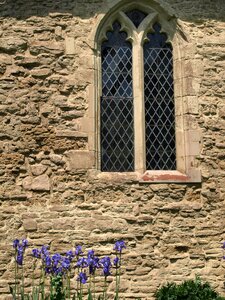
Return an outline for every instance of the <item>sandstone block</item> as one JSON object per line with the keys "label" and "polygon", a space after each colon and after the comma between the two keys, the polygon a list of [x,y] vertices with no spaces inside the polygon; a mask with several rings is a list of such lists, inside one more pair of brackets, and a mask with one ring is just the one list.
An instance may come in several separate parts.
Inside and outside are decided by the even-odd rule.
{"label": "sandstone block", "polygon": [[48,68],[37,68],[39,69],[35,69],[31,70],[31,74],[34,78],[38,78],[43,79],[51,75],[51,70]]}
{"label": "sandstone block", "polygon": [[75,54],[75,41],[73,37],[66,37],[65,40],[65,44],[66,54],[69,55]]}
{"label": "sandstone block", "polygon": [[23,226],[25,231],[36,231],[37,229],[37,222],[35,220],[31,219],[25,219],[23,222]]}
{"label": "sandstone block", "polygon": [[23,57],[19,56],[21,57],[15,57],[17,58],[16,63],[17,65],[22,66],[26,68],[36,67],[40,65],[40,62],[35,58],[37,57]]}
{"label": "sandstone block", "polygon": [[64,161],[62,161],[62,156],[61,156],[57,154],[50,154],[50,156],[49,156],[51,161],[57,165],[58,165],[63,163],[64,165]]}
{"label": "sandstone block", "polygon": [[72,150],[65,153],[66,159],[67,167],[69,170],[84,169],[88,169],[93,167],[94,165],[94,153],[86,150]]}
{"label": "sandstone block", "polygon": [[48,222],[44,222],[40,223],[38,227],[39,227],[39,232],[48,232],[51,228],[52,230],[52,223]]}
{"label": "sandstone block", "polygon": [[34,178],[30,176],[26,177],[23,181],[23,185],[24,189],[28,190],[45,191],[49,191],[50,189],[50,181],[49,177],[45,174],[38,176]]}
{"label": "sandstone block", "polygon": [[43,116],[47,116],[51,113],[52,113],[54,109],[53,106],[52,106],[48,104],[45,104],[40,107],[40,112]]}
{"label": "sandstone block", "polygon": [[41,175],[46,171],[47,167],[47,166],[40,164],[36,164],[31,166],[31,171],[33,175],[37,176]]}
{"label": "sandstone block", "polygon": [[56,131],[56,137],[63,137],[72,138],[83,137],[87,137],[87,133],[77,131],[67,130],[59,130],[61,131]]}
{"label": "sandstone block", "polygon": [[1,53],[0,56],[0,63],[7,65],[11,65],[12,63],[12,59],[11,55],[3,53]]}
{"label": "sandstone block", "polygon": [[32,189],[33,190],[49,191],[50,189],[50,181],[48,176],[44,174],[45,175],[41,175],[33,179],[32,186],[31,185]]}
{"label": "sandstone block", "polygon": [[9,37],[7,38],[1,38],[0,49],[2,51],[8,53],[15,53],[17,51],[21,52],[22,51],[26,50],[27,46],[27,42],[23,39],[18,38],[14,37]]}
{"label": "sandstone block", "polygon": [[30,53],[33,55],[37,55],[41,53],[50,53],[56,55],[60,55],[64,53],[64,48],[62,44],[63,43],[55,42],[51,42],[53,41],[48,42],[42,41],[37,41],[33,43],[30,48]]}

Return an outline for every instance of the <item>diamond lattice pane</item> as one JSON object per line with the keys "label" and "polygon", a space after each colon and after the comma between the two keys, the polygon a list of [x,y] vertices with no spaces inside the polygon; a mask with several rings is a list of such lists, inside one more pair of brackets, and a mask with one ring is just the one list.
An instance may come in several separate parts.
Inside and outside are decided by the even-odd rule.
{"label": "diamond lattice pane", "polygon": [[102,97],[101,102],[101,163],[102,171],[117,171],[121,172],[128,171],[133,171],[134,167],[134,163],[133,126],[133,98],[106,97]]}
{"label": "diamond lattice pane", "polygon": [[176,170],[175,127],[174,102],[173,72],[172,49],[168,43],[167,45],[165,36],[160,37],[160,30],[156,25],[158,32],[149,34],[149,43],[144,44],[144,81],[145,103],[145,114],[146,136],[146,168],[150,170]]}
{"label": "diamond lattice pane", "polygon": [[134,141],[133,118],[133,107],[132,74],[132,50],[131,46],[126,40],[126,35],[120,32],[120,27],[118,23],[114,23],[113,27],[114,31],[107,34],[108,40],[102,44],[102,86],[101,109],[101,167],[102,171],[117,171],[121,172],[134,170]]}

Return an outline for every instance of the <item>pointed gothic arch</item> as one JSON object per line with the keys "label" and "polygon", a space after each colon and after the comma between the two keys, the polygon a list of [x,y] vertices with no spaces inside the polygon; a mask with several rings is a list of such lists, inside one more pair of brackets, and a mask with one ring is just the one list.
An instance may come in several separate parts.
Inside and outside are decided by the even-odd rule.
{"label": "pointed gothic arch", "polygon": [[[107,32],[113,31],[113,24],[116,20],[121,26],[120,30],[126,32],[127,36],[126,40],[132,44],[133,72],[134,126],[134,168],[131,170],[122,170],[136,172],[140,178],[144,178],[150,181],[176,181],[197,182],[201,181],[200,171],[193,163],[200,150],[199,146],[197,153],[192,154],[192,147],[196,148],[196,139],[191,137],[198,135],[198,146],[200,139],[200,131],[193,132],[192,128],[185,128],[185,118],[184,97],[186,97],[184,90],[186,84],[186,76],[182,67],[182,46],[187,43],[186,33],[182,32],[177,21],[174,16],[168,13],[154,1],[144,1],[137,2],[135,1],[121,1],[111,8],[109,12],[100,20],[96,31],[94,40],[95,56],[95,82],[94,86],[95,100],[95,139],[96,161],[97,170],[120,172],[120,170],[101,170],[102,161],[101,154],[101,131],[100,99],[102,95],[102,67],[101,46],[107,39]],[[176,169],[156,170],[147,170],[146,163],[145,125],[143,120],[144,102],[144,79],[142,74],[144,74],[143,55],[143,46],[147,40],[147,34],[151,34],[154,30],[153,25],[157,23],[161,25],[160,33],[166,34],[167,38],[166,42],[171,44],[173,49],[174,89],[174,101],[175,113],[174,118],[176,126],[175,131],[176,147]],[[138,25],[134,24],[128,14],[135,10],[141,12],[145,15]]]}

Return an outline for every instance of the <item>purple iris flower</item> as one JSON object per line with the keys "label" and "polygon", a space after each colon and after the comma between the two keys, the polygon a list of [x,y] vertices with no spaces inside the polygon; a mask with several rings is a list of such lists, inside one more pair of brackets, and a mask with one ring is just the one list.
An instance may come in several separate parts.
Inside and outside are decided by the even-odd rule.
{"label": "purple iris flower", "polygon": [[27,248],[28,246],[28,241],[25,239],[23,239],[22,242],[22,246],[23,248]]}
{"label": "purple iris flower", "polygon": [[36,249],[32,249],[32,253],[33,257],[38,258],[42,257],[41,256],[41,251],[39,249],[35,248]]}
{"label": "purple iris flower", "polygon": [[53,266],[57,266],[61,260],[62,258],[60,254],[59,253],[55,253],[57,254],[52,255],[52,262]]}
{"label": "purple iris flower", "polygon": [[106,277],[110,275],[111,275],[111,274],[110,270],[112,265],[111,262],[110,257],[106,256],[107,257],[103,257],[101,260],[101,264],[103,268],[103,275]]}
{"label": "purple iris flower", "polygon": [[23,263],[23,259],[25,250],[28,246],[28,241],[25,239],[22,240],[20,244],[20,242],[19,239],[15,239],[13,242],[13,248],[15,249],[16,257],[16,261],[18,265],[22,265]]}
{"label": "purple iris flower", "polygon": [[78,245],[75,250],[75,255],[78,256],[82,254],[83,254],[82,249],[83,248],[79,245]]}
{"label": "purple iris flower", "polygon": [[16,259],[17,264],[21,266],[22,266],[23,262],[23,254],[20,254],[19,256],[19,253]]}
{"label": "purple iris flower", "polygon": [[222,248],[225,249],[225,242],[223,242]]}
{"label": "purple iris flower", "polygon": [[47,246],[43,245],[41,248],[42,257],[48,256],[49,255],[49,251],[48,250],[49,246]]}
{"label": "purple iris flower", "polygon": [[70,250],[66,252],[66,256],[71,262],[72,260],[73,259],[75,255],[72,250]]}
{"label": "purple iris flower", "polygon": [[94,256],[94,250],[89,250],[87,256],[89,258],[93,258]]}
{"label": "purple iris flower", "polygon": [[19,266],[20,264],[22,267],[23,261],[23,257],[24,251],[23,247],[19,246],[21,247],[18,247],[16,260]]}
{"label": "purple iris flower", "polygon": [[113,261],[113,264],[117,267],[115,268],[119,267],[119,263],[120,263],[119,257],[115,257]]}
{"label": "purple iris flower", "polygon": [[52,263],[52,260],[50,256],[46,256],[43,261],[44,261],[44,263],[46,267],[50,267]]}
{"label": "purple iris flower", "polygon": [[87,276],[85,272],[81,272],[78,274],[77,281],[78,281],[83,284],[85,284],[87,281]]}
{"label": "purple iris flower", "polygon": [[65,257],[62,262],[61,265],[63,269],[68,270],[69,270],[71,262],[71,260],[67,257]]}
{"label": "purple iris flower", "polygon": [[94,275],[96,270],[96,269],[100,267],[99,260],[99,258],[95,256],[91,257],[89,257],[87,258],[87,262],[89,269],[89,273],[90,275]]}
{"label": "purple iris flower", "polygon": [[86,268],[88,265],[87,259],[83,257],[79,259],[78,260],[76,264],[77,267],[80,268]]}
{"label": "purple iris flower", "polygon": [[115,244],[113,249],[117,251],[115,252],[117,252],[121,253],[123,248],[124,250],[126,247],[125,242],[122,240],[118,241],[115,243]]}
{"label": "purple iris flower", "polygon": [[13,248],[17,249],[16,248],[18,247],[19,243],[19,239],[15,239],[13,242]]}

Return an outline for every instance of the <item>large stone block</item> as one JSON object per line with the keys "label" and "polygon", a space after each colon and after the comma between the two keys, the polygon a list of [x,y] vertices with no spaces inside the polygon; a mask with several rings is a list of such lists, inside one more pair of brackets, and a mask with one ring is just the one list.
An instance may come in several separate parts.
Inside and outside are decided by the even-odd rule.
{"label": "large stone block", "polygon": [[27,46],[27,41],[26,41],[23,39],[15,37],[8,37],[6,38],[1,38],[0,49],[2,51],[8,53],[15,53],[17,51],[21,52],[22,51],[26,50]]}
{"label": "large stone block", "polygon": [[36,231],[37,229],[37,222],[33,219],[25,219],[23,222],[23,226],[25,231]]}
{"label": "large stone block", "polygon": [[49,177],[45,174],[35,177],[27,176],[29,177],[24,178],[23,183],[23,185],[24,189],[28,190],[41,191],[49,191],[50,189],[50,181]]}
{"label": "large stone block", "polygon": [[65,153],[66,161],[68,170],[84,169],[88,169],[93,168],[94,164],[94,153],[90,151],[84,150],[72,150]]}

